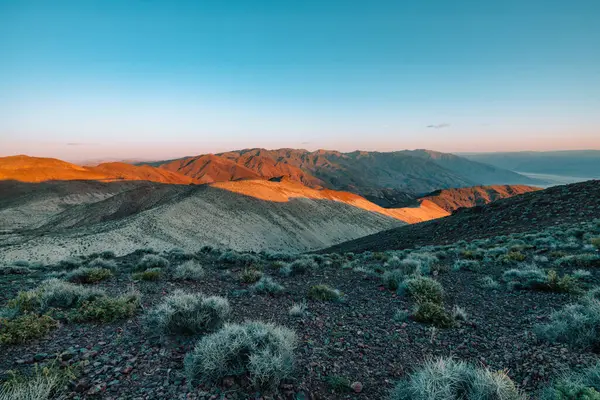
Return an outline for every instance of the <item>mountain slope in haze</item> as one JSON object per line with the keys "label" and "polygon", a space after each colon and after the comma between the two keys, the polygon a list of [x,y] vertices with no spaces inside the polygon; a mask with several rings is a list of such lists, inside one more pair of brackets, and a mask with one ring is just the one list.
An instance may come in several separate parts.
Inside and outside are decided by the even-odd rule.
{"label": "mountain slope in haze", "polygon": [[452,154],[444,153],[428,150],[420,149],[422,150],[405,151],[405,153],[421,158],[432,161],[440,166],[468,179],[484,185],[509,184],[537,184],[544,183],[540,180],[536,180],[509,170],[507,170],[494,166],[475,161]]}
{"label": "mountain slope in haze", "polygon": [[466,154],[462,155],[465,158],[476,161],[515,171],[540,174],[547,174],[578,177],[596,178],[600,178],[600,150],[582,150],[580,151],[560,151],[538,152],[510,152]]}
{"label": "mountain slope in haze", "polygon": [[600,180],[591,180],[585,182],[553,187],[547,189],[526,193],[511,198],[499,200],[483,206],[461,209],[448,217],[385,231],[328,248],[322,252],[355,252],[392,250],[421,246],[453,243],[460,240],[470,240],[514,233],[534,231],[557,225],[567,225],[585,221],[592,221],[596,218],[600,218]]}
{"label": "mountain slope in haze", "polygon": [[[183,248],[189,251],[196,251],[203,245],[244,250],[308,251],[405,224],[389,214],[392,210],[383,209],[354,194],[310,189],[296,182],[272,182],[261,180],[251,181],[224,182],[213,185],[168,185],[146,182],[91,203],[88,196],[82,203],[62,203],[62,207],[54,207],[55,212],[46,212],[44,218],[34,214],[29,224],[8,225],[0,240],[6,260],[23,258],[26,253],[32,258],[56,260],[81,251],[91,252],[109,249],[123,255],[141,247],[153,247],[157,249]],[[89,191],[88,182],[45,182],[44,186],[61,185],[60,192],[72,186],[84,192],[71,192],[73,200]],[[9,198],[4,198],[0,215],[9,215],[17,204]],[[114,184],[131,184],[127,182],[93,183],[97,185],[107,185],[107,189],[115,193]],[[38,184],[5,181],[1,185],[26,185],[35,188]],[[30,205],[36,208],[43,207],[43,199],[37,198]],[[28,215],[26,201],[17,211],[22,215]],[[19,199],[36,190],[19,190]],[[44,192],[57,193],[47,187]]]}
{"label": "mountain slope in haze", "polygon": [[428,151],[372,152],[357,151],[350,153],[321,150],[310,152],[306,150],[290,149],[267,150],[263,149],[248,149],[217,154],[186,158],[160,164],[160,168],[180,173],[207,182],[262,178],[267,179],[285,177],[302,183],[313,188],[325,188],[348,191],[359,194],[380,205],[393,208],[409,204],[416,196],[442,188],[474,186],[480,184],[535,183],[535,180],[512,172],[474,162],[452,155]]}
{"label": "mountain slope in haze", "polygon": [[176,184],[189,184],[194,182],[194,178],[166,170],[144,165],[137,166],[120,162],[106,163],[93,167],[86,167],[80,166],[56,159],[48,158],[31,157],[23,155],[0,158],[0,180],[14,180],[24,182],[29,182],[84,180],[112,181],[117,180],[134,180]]}

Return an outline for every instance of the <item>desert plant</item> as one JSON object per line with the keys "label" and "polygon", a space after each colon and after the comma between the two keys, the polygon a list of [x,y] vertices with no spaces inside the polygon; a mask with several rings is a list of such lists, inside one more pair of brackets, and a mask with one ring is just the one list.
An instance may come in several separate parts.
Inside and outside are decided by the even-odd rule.
{"label": "desert plant", "polygon": [[600,255],[592,253],[581,253],[583,254],[568,255],[561,257],[553,262],[557,267],[593,267],[600,266]]}
{"label": "desert plant", "polygon": [[490,276],[486,276],[481,279],[481,286],[488,289],[492,290],[496,290],[500,288],[501,286],[499,283]]}
{"label": "desert plant", "polygon": [[331,391],[337,393],[341,393],[348,392],[352,391],[351,387],[351,383],[346,377],[337,375],[331,375],[326,377],[325,376],[325,381],[328,385]]}
{"label": "desert plant", "polygon": [[384,286],[388,289],[393,290],[397,290],[400,286],[405,277],[404,272],[400,269],[396,269],[391,271],[387,271],[382,275],[382,279]]}
{"label": "desert plant", "polygon": [[600,331],[598,328],[600,325],[600,301],[590,296],[585,296],[579,304],[570,304],[557,311],[553,312],[548,323],[539,325],[535,327],[535,331],[538,336],[551,342],[559,342],[566,343],[574,347],[589,348],[597,349],[600,345]]}
{"label": "desert plant", "polygon": [[286,265],[280,269],[280,273],[285,276],[292,276],[306,273],[309,270],[318,268],[318,264],[312,259],[303,258],[294,261]]}
{"label": "desert plant", "polygon": [[244,283],[254,283],[258,281],[262,276],[263,274],[262,272],[255,269],[244,269],[240,275],[240,281]]}
{"label": "desert plant", "polygon": [[33,311],[43,312],[51,308],[61,308],[65,309],[77,307],[84,301],[94,299],[106,295],[103,291],[96,289],[85,287],[57,279],[51,279],[44,282],[34,290],[26,292],[19,292],[16,298],[12,299],[8,304],[9,307],[18,309],[22,312]]}
{"label": "desert plant", "polygon": [[76,379],[76,367],[71,366],[59,368],[56,361],[41,368],[37,363],[34,367],[32,373],[25,375],[21,373],[13,371],[8,371],[9,377],[0,388],[0,400],[48,400],[52,398],[63,398],[61,392],[69,382]]}
{"label": "desert plant", "polygon": [[547,276],[544,271],[534,266],[528,266],[521,269],[512,269],[505,271],[502,277],[510,289],[525,290],[523,289],[544,290],[547,285]]}
{"label": "desert plant", "polygon": [[504,263],[509,263],[522,262],[526,259],[525,255],[519,251],[512,250],[501,258]]}
{"label": "desert plant", "polygon": [[467,313],[462,307],[455,305],[452,310],[451,314],[453,319],[457,321],[467,321],[468,319],[468,315]]}
{"label": "desert plant", "polygon": [[255,264],[259,264],[260,260],[258,257],[252,254],[244,253],[240,253],[233,251],[226,251],[219,257],[218,261],[223,264],[242,265],[249,266]]}
{"label": "desert plant", "polygon": [[149,330],[157,330],[162,333],[167,334],[183,334],[187,335],[202,334],[213,331],[219,328],[230,313],[230,307],[227,299],[216,296],[206,297],[200,294],[189,294],[179,290],[166,297],[161,303],[149,311],[145,318],[145,323]]}
{"label": "desert plant", "polygon": [[579,373],[572,373],[566,374],[552,382],[553,383],[543,390],[540,397],[541,400],[600,400],[600,364],[596,364]]}
{"label": "desert plant", "polygon": [[257,282],[250,287],[251,290],[257,293],[263,294],[267,294],[276,295],[280,294],[284,291],[284,287],[276,282],[269,276],[262,276]]}
{"label": "desert plant", "polygon": [[0,343],[5,344],[14,344],[27,342],[31,340],[43,337],[49,332],[57,327],[58,323],[48,315],[40,315],[27,313],[11,319],[0,318]]}
{"label": "desert plant", "polygon": [[192,260],[188,260],[183,263],[175,268],[173,272],[173,278],[177,280],[189,280],[196,281],[202,279],[205,275],[205,271],[203,267],[196,261]]}
{"label": "desert plant", "polygon": [[522,400],[526,398],[519,390],[511,379],[503,371],[493,372],[486,368],[479,368],[465,362],[452,359],[440,358],[440,359],[427,361],[421,368],[414,372],[406,379],[398,383],[390,395],[390,400],[506,400]]}
{"label": "desert plant", "polygon": [[11,265],[0,265],[0,275],[24,275],[29,274],[33,272],[30,268],[22,266],[14,265],[15,264]]}
{"label": "desert plant", "polygon": [[155,269],[168,268],[170,264],[168,260],[160,256],[152,254],[145,254],[136,265],[136,271],[144,271],[150,269]]}
{"label": "desert plant", "polygon": [[92,300],[83,302],[77,309],[72,311],[69,317],[70,320],[80,322],[94,321],[107,322],[128,318],[134,315],[141,306],[141,295],[137,292],[132,292],[121,296],[113,297],[102,297]]}
{"label": "desert plant", "polygon": [[290,316],[299,317],[306,315],[307,311],[307,304],[303,302],[301,303],[296,303],[291,306],[288,312]]}
{"label": "desert plant", "polygon": [[163,273],[161,268],[151,268],[141,272],[137,272],[131,275],[134,280],[152,281],[156,281],[161,279]]}
{"label": "desert plant", "polygon": [[415,321],[425,323],[430,323],[439,328],[447,328],[453,326],[454,322],[451,315],[447,312],[441,304],[429,301],[422,301],[417,304],[413,313],[412,316]]}
{"label": "desert plant", "polygon": [[227,376],[248,376],[253,383],[258,387],[264,386],[277,387],[280,381],[290,376],[293,371],[294,357],[294,351],[297,341],[296,335],[292,330],[269,323],[251,321],[243,324],[227,324],[221,329],[200,339],[193,350],[186,356],[184,365],[188,381],[193,382],[200,380],[209,382],[213,382]]}
{"label": "desert plant", "polygon": [[454,272],[455,271],[465,270],[473,272],[479,272],[482,268],[480,261],[477,261],[477,259],[465,259],[463,260],[458,260],[454,263],[453,268]]}
{"label": "desert plant", "polygon": [[590,244],[594,246],[596,248],[600,250],[600,237],[595,237],[590,239]]}
{"label": "desert plant", "polygon": [[441,304],[443,299],[443,289],[441,284],[433,279],[426,277],[416,277],[407,280],[401,285],[400,290],[401,293],[405,293],[412,298],[418,303],[425,302],[431,302]]}
{"label": "desert plant", "polygon": [[327,301],[337,301],[341,299],[343,295],[340,291],[329,286],[324,284],[318,285],[312,285],[308,292],[308,297],[314,300]]}
{"label": "desert plant", "polygon": [[103,257],[98,257],[89,262],[87,266],[91,268],[100,268],[107,269],[113,271],[115,271],[117,267],[116,263],[112,260],[107,259]]}
{"label": "desert plant", "polygon": [[65,269],[69,270],[79,268],[81,265],[82,261],[73,257],[69,257],[60,261],[56,266],[60,269]]}
{"label": "desert plant", "polygon": [[95,267],[80,267],[70,272],[66,275],[66,279],[71,282],[76,283],[93,284],[109,278],[113,275],[111,270],[105,268]]}
{"label": "desert plant", "polygon": [[410,313],[404,310],[396,310],[392,318],[394,322],[403,322],[407,321],[410,316]]}

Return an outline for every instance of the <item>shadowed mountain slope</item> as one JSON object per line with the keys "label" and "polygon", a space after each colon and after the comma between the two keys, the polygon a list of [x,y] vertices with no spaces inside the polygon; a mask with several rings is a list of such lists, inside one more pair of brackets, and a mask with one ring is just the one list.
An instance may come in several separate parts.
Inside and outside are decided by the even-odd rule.
{"label": "shadowed mountain slope", "polygon": [[385,231],[328,248],[321,252],[349,252],[380,251],[420,246],[452,243],[461,240],[467,240],[543,229],[550,226],[575,223],[600,218],[600,181],[594,180],[585,182],[562,186],[556,186],[543,190],[527,193],[507,199],[498,200],[487,205],[458,210],[448,217]]}
{"label": "shadowed mountain slope", "polygon": [[53,158],[43,158],[20,155],[0,158],[0,180],[13,180],[25,182],[84,180],[112,181],[119,180],[141,181],[143,180],[163,183],[180,184],[188,184],[193,182],[192,178],[166,170],[144,165],[137,166],[118,162],[101,164],[94,167],[83,167]]}
{"label": "shadowed mountain slope", "polygon": [[[310,189],[296,182],[272,182],[261,180],[253,181],[224,182],[213,185],[167,185],[149,182],[133,182],[93,183],[101,187],[90,186],[90,182],[65,181],[36,184],[4,181],[0,183],[0,190],[11,184],[19,200],[4,197],[0,214],[14,223],[5,225],[0,241],[6,259],[20,259],[27,253],[40,259],[53,260],[63,258],[74,252],[111,250],[123,254],[147,246],[162,249],[180,247],[194,252],[204,245],[245,250],[307,251],[320,248],[404,224],[391,210],[383,209],[354,194]],[[114,189],[116,184],[128,185],[122,190]],[[44,201],[44,193],[48,194],[48,200]],[[24,215],[32,215],[28,222]],[[16,188],[25,185],[30,189]],[[42,208],[45,212],[37,213]]]}

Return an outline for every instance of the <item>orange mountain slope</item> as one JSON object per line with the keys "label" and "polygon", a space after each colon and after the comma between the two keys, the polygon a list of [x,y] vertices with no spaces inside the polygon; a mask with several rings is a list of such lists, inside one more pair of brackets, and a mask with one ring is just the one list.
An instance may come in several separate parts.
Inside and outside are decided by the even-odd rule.
{"label": "orange mountain slope", "polygon": [[57,180],[96,180],[100,181],[131,180],[149,181],[174,184],[188,184],[194,182],[193,178],[179,174],[149,166],[138,166],[122,163],[111,163],[101,164],[95,167],[83,167],[53,158],[43,158],[20,155],[0,158],[0,180],[13,180],[25,182],[39,182]]}
{"label": "orange mountain slope", "polygon": [[261,176],[257,173],[233,161],[210,154],[200,156],[181,159],[161,165],[159,169],[170,171],[190,177],[199,183],[210,183],[214,182],[247,179],[259,179]]}

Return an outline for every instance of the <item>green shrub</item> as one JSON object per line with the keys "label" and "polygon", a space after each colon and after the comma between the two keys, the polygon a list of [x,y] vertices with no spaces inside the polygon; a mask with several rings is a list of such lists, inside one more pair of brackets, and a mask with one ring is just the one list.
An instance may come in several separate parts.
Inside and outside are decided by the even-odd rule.
{"label": "green shrub", "polygon": [[0,276],[3,275],[24,275],[29,274],[33,272],[30,268],[22,266],[14,265],[0,265]]}
{"label": "green shrub", "polygon": [[162,275],[162,269],[160,268],[151,268],[141,272],[139,272],[132,274],[132,278],[135,280],[152,281],[156,281],[161,279]]}
{"label": "green shrub", "polygon": [[136,271],[144,271],[150,269],[155,269],[168,268],[170,264],[168,260],[164,258],[157,255],[151,254],[145,254],[136,265]]}
{"label": "green shrub", "polygon": [[538,336],[551,342],[559,342],[566,343],[574,347],[600,349],[600,306],[600,301],[590,297],[584,297],[581,303],[568,305],[550,315],[550,321],[546,324],[542,324],[535,327],[535,331]]}
{"label": "green shrub", "polygon": [[465,270],[473,272],[477,272],[481,271],[482,267],[480,262],[474,259],[466,259],[464,260],[458,260],[454,263],[453,268],[454,272],[455,271]]}
{"label": "green shrub", "polygon": [[600,364],[596,364],[580,373],[575,373],[567,374],[556,380],[548,387],[543,390],[540,397],[541,400],[600,400]]}
{"label": "green shrub", "polygon": [[96,289],[85,287],[57,279],[51,279],[44,282],[34,290],[26,292],[19,292],[17,297],[8,302],[9,307],[18,309],[21,312],[33,312],[31,311],[43,312],[51,308],[60,308],[65,309],[77,307],[84,301],[94,299],[106,295],[103,291]]}
{"label": "green shrub", "polygon": [[141,295],[136,292],[128,294],[116,297],[102,297],[89,301],[85,301],[75,310],[70,314],[70,320],[78,322],[96,321],[103,322],[110,322],[131,317],[141,308]]}
{"label": "green shrub", "polygon": [[351,386],[351,382],[345,377],[337,375],[331,375],[326,377],[325,376],[325,381],[328,385],[331,391],[338,393],[352,392]]}
{"label": "green shrub", "polygon": [[260,387],[268,386],[276,388],[281,380],[290,377],[293,371],[294,359],[294,351],[297,341],[296,335],[292,330],[269,323],[251,321],[243,324],[227,324],[220,330],[200,339],[193,350],[186,356],[184,365],[187,378],[190,383],[200,380],[208,382],[214,382],[228,376],[248,376],[255,386]]}
{"label": "green shrub", "polygon": [[225,264],[240,265],[250,266],[251,265],[260,263],[260,259],[256,256],[251,254],[245,253],[240,253],[233,251],[226,251],[219,257],[218,261]]}
{"label": "green shrub", "polygon": [[509,253],[502,257],[502,261],[506,263],[522,262],[525,261],[526,257],[524,254],[519,251],[517,251],[511,250]]}
{"label": "green shrub", "polygon": [[72,271],[66,275],[66,279],[71,282],[76,283],[93,284],[109,278],[113,275],[111,270],[105,268],[91,267],[81,267]]}
{"label": "green shrub", "polygon": [[590,244],[591,244],[598,249],[600,249],[600,237],[590,238]]}
{"label": "green shrub", "polygon": [[0,343],[5,344],[13,344],[24,343],[34,339],[43,337],[52,330],[56,328],[58,323],[48,315],[41,315],[27,313],[11,319],[0,318]]}
{"label": "green shrub", "polygon": [[205,276],[205,271],[203,267],[196,261],[192,260],[188,260],[183,263],[175,268],[173,272],[173,278],[177,280],[186,280],[197,281],[201,279]]}
{"label": "green shrub", "polygon": [[439,328],[445,328],[453,326],[454,322],[451,315],[447,312],[441,304],[428,301],[422,301],[417,304],[412,316],[415,321],[426,323],[430,323]]}
{"label": "green shrub", "polygon": [[60,269],[65,269],[69,270],[79,268],[81,265],[82,261],[78,259],[71,257],[68,258],[60,261],[56,266]]}
{"label": "green shrub", "polygon": [[285,276],[293,276],[303,274],[313,269],[318,269],[318,264],[314,260],[303,258],[294,261],[284,266],[280,269],[280,273]]}
{"label": "green shrub", "polygon": [[107,269],[114,272],[116,270],[117,266],[115,262],[114,261],[99,257],[100,258],[96,258],[89,262],[87,266],[91,268],[100,268]]}
{"label": "green shrub", "polygon": [[322,284],[318,285],[315,285],[310,288],[308,292],[308,297],[314,300],[327,301],[337,301],[341,299],[343,295],[339,290],[331,288],[330,286]]}
{"label": "green shrub", "polygon": [[262,276],[264,274],[260,271],[253,269],[244,269],[241,274],[240,277],[240,281],[244,283],[253,283],[257,282]]}
{"label": "green shrub", "polygon": [[556,271],[551,270],[547,272],[548,290],[558,292],[563,292],[567,293],[572,292],[576,292],[580,289],[576,278],[565,273],[562,277],[558,275]]}
{"label": "green shrub", "polygon": [[302,302],[304,303],[296,303],[291,306],[289,310],[289,315],[294,317],[298,317],[306,315],[307,311],[307,307],[306,303]]}
{"label": "green shrub", "polygon": [[167,334],[180,334],[189,335],[202,334],[213,331],[219,328],[230,313],[230,309],[229,302],[224,298],[216,296],[206,297],[200,294],[189,294],[178,290],[171,295],[166,297],[161,303],[149,311],[145,318],[145,323],[149,330],[153,331],[157,330],[162,333]]}
{"label": "green shrub", "polygon": [[510,378],[503,371],[493,372],[488,369],[475,367],[465,362],[441,358],[434,361],[427,361],[421,368],[414,372],[405,380],[398,383],[391,393],[390,400],[525,400],[526,398],[518,389]]}
{"label": "green shrub", "polygon": [[397,290],[400,286],[405,277],[405,275],[403,271],[399,269],[397,269],[390,271],[386,271],[382,276],[383,283],[386,288],[392,290]]}
{"label": "green shrub", "polygon": [[276,295],[280,294],[284,291],[284,287],[274,281],[271,277],[267,276],[262,276],[257,282],[250,287],[251,290],[257,293],[263,294],[267,294]]}
{"label": "green shrub", "polygon": [[561,267],[595,267],[600,266],[600,255],[595,254],[591,253],[585,253],[581,254],[571,255],[564,256],[558,259],[554,262],[556,266]]}
{"label": "green shrub", "polygon": [[488,289],[495,290],[499,289],[501,286],[499,283],[490,276],[486,276],[481,279],[481,286]]}
{"label": "green shrub", "polygon": [[59,367],[56,361],[48,365],[41,367],[36,363],[31,374],[27,375],[13,371],[8,371],[9,377],[0,388],[0,400],[39,400],[60,399],[64,398],[62,391],[67,387],[68,383],[73,381],[77,378],[76,371],[76,367],[71,366],[63,367]]}
{"label": "green shrub", "polygon": [[529,266],[523,269],[512,269],[504,272],[502,279],[506,282],[510,289],[524,290],[528,289],[535,290],[545,290],[547,286],[547,276],[544,271],[534,266]]}
{"label": "green shrub", "polygon": [[406,280],[400,288],[400,293],[405,293],[412,298],[418,303],[425,302],[431,302],[441,304],[443,300],[443,289],[441,284],[433,279],[426,277],[417,277]]}

